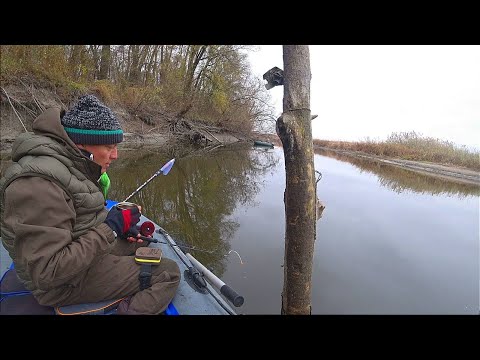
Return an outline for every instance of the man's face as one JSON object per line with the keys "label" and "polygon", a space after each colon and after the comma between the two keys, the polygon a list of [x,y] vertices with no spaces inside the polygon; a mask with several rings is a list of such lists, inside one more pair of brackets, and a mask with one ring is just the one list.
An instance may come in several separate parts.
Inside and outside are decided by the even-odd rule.
{"label": "man's face", "polygon": [[93,154],[93,161],[102,167],[101,173],[106,172],[111,163],[118,158],[117,148],[117,144],[112,144],[110,145],[78,145],[79,148],[84,149]]}

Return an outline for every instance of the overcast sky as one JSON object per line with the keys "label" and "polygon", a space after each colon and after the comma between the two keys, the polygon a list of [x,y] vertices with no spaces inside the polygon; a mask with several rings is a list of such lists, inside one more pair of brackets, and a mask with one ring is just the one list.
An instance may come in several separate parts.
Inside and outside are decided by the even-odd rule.
{"label": "overcast sky", "polygon": [[[413,131],[428,136],[480,149],[480,46],[442,45],[310,45],[311,87],[311,112],[319,115],[312,123],[312,136],[319,139],[355,141],[367,138],[385,140],[391,133]],[[283,69],[282,45],[261,45],[258,52],[249,54],[254,74],[261,76],[274,65]],[[269,90],[278,115],[283,111],[283,85]]]}

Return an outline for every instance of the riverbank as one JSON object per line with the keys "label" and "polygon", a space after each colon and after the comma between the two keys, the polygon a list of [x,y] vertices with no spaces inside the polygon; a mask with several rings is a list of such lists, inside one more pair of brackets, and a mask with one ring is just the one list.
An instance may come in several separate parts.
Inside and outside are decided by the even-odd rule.
{"label": "riverbank", "polygon": [[[397,157],[380,156],[362,151],[354,150],[339,149],[332,146],[323,146],[319,144],[328,144],[331,142],[314,139],[313,144],[314,151],[317,150],[321,151],[324,150],[356,158],[360,158],[387,164],[423,174],[461,183],[471,184],[480,186],[480,172],[475,170],[471,169],[465,167],[426,161],[409,160]],[[276,146],[281,147],[282,143],[276,134],[266,134],[260,138],[272,143]],[[356,144],[344,142],[341,145],[345,146],[360,145],[362,143]],[[338,146],[340,142],[333,142],[333,146]]]}
{"label": "riverbank", "polygon": [[423,174],[445,179],[445,180],[476,185],[480,186],[480,173],[466,168],[445,165],[428,162],[424,162],[393,158],[382,157],[357,151],[343,150],[319,146],[314,146],[314,150],[320,150],[331,151],[336,153],[358,158],[360,158],[387,164],[399,167]]}
{"label": "riverbank", "polygon": [[[251,140],[249,131],[240,131],[234,127],[215,125],[199,119],[194,120],[178,114],[170,113],[164,108],[159,107],[154,109],[147,105],[137,106],[133,109],[121,102],[111,100],[107,103],[117,116],[124,132],[124,141],[120,146],[133,147],[149,146],[172,147],[182,147],[186,144],[206,148],[220,147],[231,143],[247,141]],[[65,110],[69,108],[68,102],[51,89],[31,86],[8,84],[1,88],[0,97],[0,153],[9,153],[17,136],[26,131],[32,131],[33,122],[46,108],[55,107]]]}
{"label": "riverbank", "polygon": [[[170,145],[174,146],[178,139],[171,134],[167,133],[140,134],[136,133],[124,133],[124,141],[119,145],[122,147],[131,147],[154,146],[162,147]],[[209,147],[222,146],[238,142],[249,141],[247,137],[238,134],[224,133],[217,133],[212,140],[207,144],[202,144]]]}
{"label": "riverbank", "polygon": [[[185,146],[185,143],[180,143],[178,138],[168,133],[154,133],[148,134],[128,133],[124,133],[124,141],[119,144],[119,149],[136,149],[144,147],[160,147],[160,148]],[[250,142],[250,138],[237,134],[223,133],[215,135],[216,140],[205,145],[202,148],[211,149],[235,143]],[[0,160],[9,159],[13,144],[16,137],[12,136],[1,136],[0,141]]]}
{"label": "riverbank", "polygon": [[[314,150],[325,151],[329,151],[357,158],[360,158],[396,166],[416,172],[455,182],[471,184],[480,186],[480,172],[461,167],[428,162],[415,161],[397,158],[383,157],[358,151],[343,150],[322,146],[314,145]],[[175,137],[168,133],[153,133],[149,134],[129,133],[125,133],[124,138],[124,142],[120,143],[120,148],[127,149],[134,149],[142,147],[160,147],[175,146]],[[240,142],[248,142],[253,140],[237,134],[222,133],[224,134],[215,134],[216,140],[209,145],[210,149],[230,144]],[[2,136],[0,140],[0,162],[10,158],[10,154],[11,148],[16,136]],[[262,135],[256,134],[254,138],[272,142],[275,146],[282,147],[281,142],[275,134],[268,134]]]}
{"label": "riverbank", "polygon": [[476,172],[480,172],[480,149],[457,144],[447,140],[429,137],[412,131],[408,132],[393,133],[388,136],[386,140],[378,140],[366,139],[362,141],[338,141],[315,139],[313,141],[314,146],[325,147],[331,149],[343,150],[364,153],[382,158],[388,158],[410,160],[416,162],[438,164],[448,166],[468,169]]}
{"label": "riverbank", "polygon": [[[124,133],[124,141],[118,145],[121,147],[128,148],[136,148],[145,146],[158,147],[163,147],[173,145],[178,141],[178,138],[168,133],[153,133],[149,134],[131,133]],[[215,140],[206,145],[210,147],[227,145],[233,143],[250,141],[250,138],[238,134],[224,133],[219,134],[215,134]],[[0,152],[4,155],[10,153],[16,136],[1,136],[0,141]]]}

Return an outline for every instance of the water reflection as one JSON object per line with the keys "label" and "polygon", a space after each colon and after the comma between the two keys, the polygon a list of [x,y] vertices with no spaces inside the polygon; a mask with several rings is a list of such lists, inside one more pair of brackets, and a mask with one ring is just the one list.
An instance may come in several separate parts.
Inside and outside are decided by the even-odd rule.
{"label": "water reflection", "polygon": [[377,176],[380,184],[392,190],[397,193],[401,193],[407,191],[423,194],[455,196],[462,198],[470,196],[480,196],[480,186],[470,184],[454,182],[439,178],[404,169],[372,160],[361,159],[331,151],[320,149],[315,149],[316,154],[327,156],[342,161],[347,162],[355,166],[362,172],[371,173]]}
{"label": "water reflection", "polygon": [[144,182],[174,155],[176,159],[175,165],[167,176],[160,175],[156,178],[130,200],[142,206],[145,214],[163,227],[181,244],[204,250],[200,251],[191,250],[196,258],[210,268],[220,277],[224,273],[226,265],[226,256],[230,249],[229,241],[240,225],[229,217],[238,205],[253,207],[256,205],[253,200],[261,188],[263,175],[269,171],[273,171],[279,159],[273,151],[251,151],[251,147],[237,147],[219,148],[210,152],[182,150],[161,152],[157,149],[138,149],[133,151],[119,150],[119,158],[108,171],[112,184],[109,197],[118,200],[123,200]]}
{"label": "water reflection", "polygon": [[[479,294],[479,219],[478,190],[473,186],[453,183],[390,166],[334,154],[330,157],[315,156],[316,169],[324,175],[318,184],[318,195],[327,207],[327,211],[317,225],[312,281],[312,313],[317,314],[478,314]],[[178,159],[168,176],[159,175],[132,200],[144,207],[145,214],[166,228],[178,240],[215,253],[191,252],[247,300],[245,304],[236,311],[246,314],[279,314],[283,289],[285,237],[285,212],[283,198],[286,177],[282,149],[254,149],[248,148],[220,148],[214,151],[193,152],[189,149],[162,150],[146,148],[129,151],[120,149],[120,158],[109,171],[112,182],[111,199],[123,200],[172,157]],[[231,249],[239,252],[243,264],[234,252],[225,257]]]}

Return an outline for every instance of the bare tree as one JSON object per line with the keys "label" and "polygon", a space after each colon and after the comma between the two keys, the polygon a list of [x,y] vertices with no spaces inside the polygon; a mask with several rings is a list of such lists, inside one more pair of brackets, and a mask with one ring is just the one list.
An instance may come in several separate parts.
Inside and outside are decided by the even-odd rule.
{"label": "bare tree", "polygon": [[143,85],[142,72],[145,71],[146,61],[147,56],[152,46],[148,45],[129,45],[129,53],[127,73],[128,73],[128,83],[135,86],[139,86]]}
{"label": "bare tree", "polygon": [[311,79],[309,49],[307,45],[283,45],[284,72],[283,77],[284,90],[283,113],[277,120],[276,131],[282,142],[285,160],[286,182],[286,189],[284,194],[286,227],[285,236],[285,247],[284,286],[282,296],[282,314],[311,314],[311,281],[313,256],[316,227],[316,188],[311,123],[310,96],[310,83]]}
{"label": "bare tree", "polygon": [[80,70],[82,59],[82,53],[84,50],[84,45],[73,45],[72,48],[71,54],[68,60],[70,69],[71,72],[74,80],[78,80],[81,74],[81,70]]}
{"label": "bare tree", "polygon": [[99,80],[108,79],[109,72],[111,59],[111,50],[110,45],[102,45],[100,67],[98,78]]}

